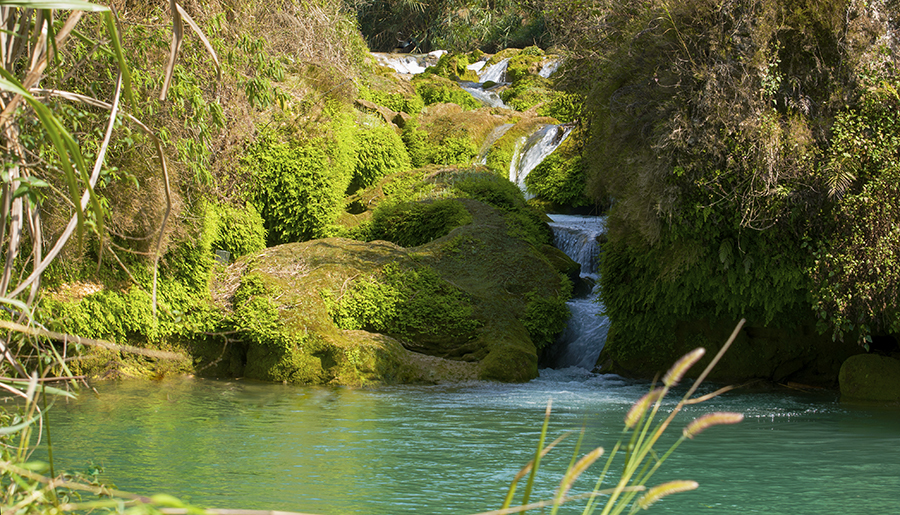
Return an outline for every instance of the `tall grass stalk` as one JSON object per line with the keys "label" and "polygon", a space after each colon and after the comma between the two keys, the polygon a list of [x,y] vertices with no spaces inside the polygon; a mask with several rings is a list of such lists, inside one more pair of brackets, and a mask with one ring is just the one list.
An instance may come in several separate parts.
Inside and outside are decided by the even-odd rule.
{"label": "tall grass stalk", "polygon": [[[551,506],[551,515],[555,515],[562,503],[579,499],[588,499],[581,514],[590,515],[600,509],[600,515],[618,515],[628,510],[629,515],[646,508],[665,496],[698,488],[694,481],[671,481],[648,489],[647,484],[663,464],[686,439],[692,439],[702,431],[714,425],[733,424],[742,421],[743,415],[736,413],[709,413],[694,420],[683,428],[681,436],[661,455],[655,449],[656,444],[672,423],[676,415],[687,405],[698,404],[730,390],[732,387],[721,388],[709,394],[694,397],[696,391],[732,344],[745,322],[743,318],[736,326],[730,337],[683,396],[663,419],[661,413],[663,400],[706,351],[702,348],[695,349],[676,362],[663,377],[661,385],[653,384],[649,392],[636,402],[626,414],[621,435],[609,454],[591,492],[569,497],[568,493],[576,480],[604,453],[602,448],[595,449],[569,465],[552,500],[541,503],[529,504],[529,497],[525,495],[519,508],[510,508],[515,485],[523,473],[517,476],[500,510],[486,513],[495,514],[522,512],[540,506]],[[612,488],[603,488],[617,457],[624,448],[625,456],[622,471]],[[551,403],[549,402],[534,464],[550,449],[543,446],[549,421]],[[531,470],[530,486],[537,472],[536,465]]]}

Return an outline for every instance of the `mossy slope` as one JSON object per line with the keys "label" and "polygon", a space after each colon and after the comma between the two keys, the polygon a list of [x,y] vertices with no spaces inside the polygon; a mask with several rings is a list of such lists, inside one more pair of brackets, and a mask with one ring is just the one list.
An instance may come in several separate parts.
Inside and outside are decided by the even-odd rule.
{"label": "mossy slope", "polygon": [[[258,379],[309,384],[362,384],[370,382],[430,382],[477,378],[504,381],[525,381],[537,376],[537,351],[522,321],[530,296],[553,296],[569,286],[538,248],[511,234],[501,210],[475,200],[458,199],[475,221],[457,228],[437,240],[409,249],[384,241],[365,242],[333,238],[277,246],[237,262],[221,273],[213,287],[213,297],[221,300],[238,335],[223,359],[203,372],[209,375],[241,375]],[[386,284],[379,279],[389,270],[437,272],[441,299],[470,314],[468,322],[456,322],[460,329],[433,335],[409,322],[425,308],[403,304],[411,313],[385,314],[385,305],[358,307],[362,327],[387,327],[388,335],[360,329],[341,329],[336,321],[337,305],[364,284]],[[197,354],[200,361],[213,361],[223,350],[212,345]],[[393,317],[402,323],[381,322],[378,317]]]}

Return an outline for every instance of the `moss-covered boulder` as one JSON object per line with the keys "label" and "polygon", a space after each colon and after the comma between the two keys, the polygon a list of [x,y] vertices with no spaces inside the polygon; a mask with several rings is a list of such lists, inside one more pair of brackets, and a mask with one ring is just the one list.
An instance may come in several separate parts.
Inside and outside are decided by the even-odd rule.
{"label": "moss-covered boulder", "polygon": [[[854,343],[835,341],[828,335],[819,334],[813,326],[778,328],[747,324],[740,332],[731,347],[709,376],[712,380],[724,382],[742,382],[757,379],[781,383],[790,382],[819,386],[834,387],[842,364],[847,358],[864,351]],[[669,345],[657,348],[652,352],[622,344],[628,341],[616,333],[616,326],[612,327],[597,364],[600,371],[634,377],[652,377],[658,373],[662,373],[681,356],[699,346],[708,350],[703,360],[688,373],[696,377],[726,341],[734,328],[736,320],[699,320],[679,322]]]}
{"label": "moss-covered boulder", "polygon": [[225,311],[234,334],[227,348],[213,344],[198,347],[196,358],[209,376],[239,376],[304,384],[363,384],[371,382],[433,382],[475,379],[522,382],[537,376],[537,336],[528,324],[545,329],[568,315],[541,307],[568,297],[572,285],[558,270],[568,268],[556,254],[552,264],[545,248],[522,237],[520,222],[506,211],[477,200],[457,198],[456,203],[471,215],[447,234],[417,247],[406,248],[386,241],[364,242],[334,238],[277,246],[238,261],[220,274],[213,287],[213,296]]}
{"label": "moss-covered boulder", "polygon": [[900,402],[900,360],[889,357],[872,354],[861,354],[851,357],[845,361],[840,370],[839,382],[842,399],[890,402]]}

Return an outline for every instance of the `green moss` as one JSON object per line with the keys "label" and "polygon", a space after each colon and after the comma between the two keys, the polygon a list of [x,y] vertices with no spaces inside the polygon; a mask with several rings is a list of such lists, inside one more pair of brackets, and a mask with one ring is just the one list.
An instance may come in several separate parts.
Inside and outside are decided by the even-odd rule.
{"label": "green moss", "polygon": [[419,113],[425,105],[424,100],[417,94],[410,95],[399,92],[387,92],[363,87],[360,90],[360,98],[370,101],[398,112],[404,112],[411,115]]}
{"label": "green moss", "polygon": [[[325,113],[330,118],[315,127],[315,134],[265,132],[257,142],[248,149],[242,160],[243,165],[253,176],[253,201],[265,221],[269,245],[318,237],[342,212],[344,195],[357,168],[357,131],[354,120],[346,109],[337,105],[329,105]],[[374,168],[377,160],[373,159],[369,162]]]}
{"label": "green moss", "polygon": [[570,123],[581,119],[583,115],[583,107],[584,99],[581,95],[573,93],[558,93],[548,102],[537,109],[538,115],[551,117],[563,123]]}
{"label": "green moss", "polygon": [[535,211],[528,206],[520,189],[509,181],[488,173],[470,173],[457,180],[453,184],[453,188],[461,195],[481,201],[501,209],[507,228],[507,234],[538,247],[552,242],[552,232],[544,221],[541,214]]}
{"label": "green moss", "polygon": [[532,107],[541,103],[550,102],[556,99],[560,94],[549,87],[549,80],[535,75],[526,75],[514,82],[511,86],[500,93],[500,98],[509,106],[519,111],[524,111]]}
{"label": "green moss", "polygon": [[384,239],[405,247],[412,247],[427,243],[448,234],[453,228],[473,222],[472,218],[463,205],[452,200],[438,200],[431,202],[410,202],[380,206],[375,210],[369,235],[373,239]]}
{"label": "green moss", "polygon": [[470,94],[461,88],[458,84],[451,80],[432,74],[420,74],[413,79],[413,84],[417,93],[421,96],[424,101],[426,106],[441,103],[451,103],[456,104],[467,110],[475,109],[481,106],[479,102]]}
{"label": "green moss", "polygon": [[384,125],[379,125],[366,130],[362,130],[357,133],[358,150],[356,166],[354,172],[353,185],[364,188],[369,186],[386,176],[408,170],[410,166],[410,159],[403,141],[399,135],[391,128]]}
{"label": "green moss", "polygon": [[411,166],[416,167],[424,166],[430,162],[429,154],[428,133],[419,129],[418,120],[414,118],[405,124],[402,130],[402,139],[408,152],[410,158]]}
{"label": "green moss", "polygon": [[390,263],[382,269],[381,273],[354,282],[352,287],[337,299],[333,299],[330,294],[326,294],[326,301],[335,323],[343,329],[362,329],[389,334],[412,341],[424,339],[452,340],[463,338],[479,327],[480,323],[472,318],[473,310],[471,302],[466,294],[442,279],[433,269],[426,266],[408,271]]}
{"label": "green moss", "polygon": [[529,300],[522,318],[522,322],[536,347],[540,349],[551,345],[564,329],[571,314],[566,304],[569,296],[568,292],[564,295],[545,297],[539,296],[533,293],[527,296]]}
{"label": "green moss", "polygon": [[211,248],[224,250],[230,253],[232,259],[236,259],[244,255],[262,250],[266,245],[266,233],[263,220],[256,208],[251,203],[247,203],[241,208],[226,203],[215,206],[214,213],[217,218],[218,232],[211,244]]}
{"label": "green moss", "polygon": [[444,165],[459,164],[469,164],[476,156],[478,149],[469,137],[447,137],[440,142],[440,144],[432,148],[429,157],[431,163]]}
{"label": "green moss", "polygon": [[585,189],[586,181],[586,170],[582,161],[580,135],[576,133],[569,136],[565,142],[546,158],[526,177],[525,182],[529,192],[533,193],[538,199],[549,202],[551,206],[560,207],[564,206],[575,207],[589,206],[593,203],[587,196]]}
{"label": "green moss", "polygon": [[433,66],[428,67],[425,71],[426,74],[432,74],[446,78],[455,81],[465,81],[478,82],[478,77],[477,73],[466,68],[470,63],[468,54],[450,53],[443,54],[438,62]]}

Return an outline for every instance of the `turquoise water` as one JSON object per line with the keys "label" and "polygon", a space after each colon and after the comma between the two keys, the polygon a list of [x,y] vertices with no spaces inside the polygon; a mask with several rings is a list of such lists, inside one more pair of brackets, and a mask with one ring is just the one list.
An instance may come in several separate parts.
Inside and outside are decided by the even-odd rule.
{"label": "turquoise water", "polygon": [[[480,383],[451,386],[401,386],[353,389],[175,378],[158,383],[130,382],[96,384],[96,394],[84,391],[76,402],[57,402],[49,414],[57,469],[82,470],[93,464],[103,466],[103,479],[124,490],[142,494],[168,493],[203,507],[286,510],[320,514],[473,513],[499,508],[511,478],[532,456],[548,398],[554,399],[550,436],[586,426],[583,452],[600,445],[612,448],[629,405],[646,391],[647,385],[570,370],[543,370],[541,378],[523,385]],[[690,410],[676,420],[673,433],[702,412],[713,410],[743,411],[747,419],[739,425],[713,428],[682,445],[656,476],[655,480],[692,479],[700,482],[700,489],[668,498],[653,507],[649,513],[681,514],[900,514],[900,409],[840,404],[834,394],[810,394],[779,390],[733,392]],[[545,459],[538,495],[549,497],[569,461],[576,438],[571,437]],[[592,480],[577,482],[576,491],[589,489]]]}

